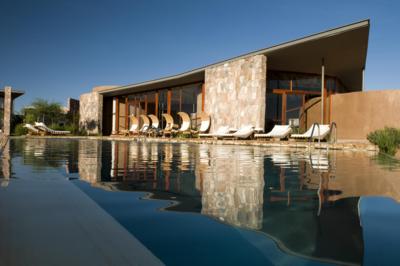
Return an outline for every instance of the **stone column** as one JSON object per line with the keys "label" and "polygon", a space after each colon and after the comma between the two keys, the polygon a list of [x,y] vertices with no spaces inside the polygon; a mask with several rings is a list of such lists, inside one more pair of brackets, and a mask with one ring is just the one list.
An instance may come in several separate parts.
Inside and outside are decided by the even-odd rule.
{"label": "stone column", "polygon": [[80,130],[85,130],[89,134],[102,134],[102,126],[103,104],[103,96],[96,92],[92,92],[90,93],[82,94],[80,97],[80,101],[79,112],[80,116],[79,121]]}
{"label": "stone column", "polygon": [[11,125],[12,105],[12,91],[11,87],[5,87],[4,90],[4,111],[3,130],[5,135],[8,136],[10,135],[11,131]]}
{"label": "stone column", "polygon": [[208,68],[205,70],[205,86],[206,90],[205,97],[205,111],[210,114],[212,122],[211,127],[211,133],[221,126],[229,126],[235,128],[239,128],[245,125],[252,125],[258,128],[264,128],[265,120],[266,86],[267,63],[265,55],[256,55],[227,62],[227,63]]}

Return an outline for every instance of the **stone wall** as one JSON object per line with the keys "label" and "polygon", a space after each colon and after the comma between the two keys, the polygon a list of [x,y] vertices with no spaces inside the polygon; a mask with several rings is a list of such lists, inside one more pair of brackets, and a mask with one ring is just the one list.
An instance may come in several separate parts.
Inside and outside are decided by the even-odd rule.
{"label": "stone wall", "polygon": [[4,115],[3,126],[4,134],[7,136],[9,136],[11,132],[11,125],[12,105],[12,91],[11,87],[5,87],[4,90]]}
{"label": "stone wall", "polygon": [[89,134],[102,134],[102,122],[103,100],[103,96],[96,92],[92,92],[90,93],[82,94],[80,97],[79,115],[80,113],[79,124],[80,130],[85,130]]}
{"label": "stone wall", "polygon": [[236,128],[249,124],[259,127],[264,128],[265,118],[266,76],[267,67],[266,64],[266,57],[263,55],[257,55],[245,58],[239,59],[206,69],[205,74],[205,111],[210,114],[212,123],[210,131],[213,132],[221,126],[228,126]]}

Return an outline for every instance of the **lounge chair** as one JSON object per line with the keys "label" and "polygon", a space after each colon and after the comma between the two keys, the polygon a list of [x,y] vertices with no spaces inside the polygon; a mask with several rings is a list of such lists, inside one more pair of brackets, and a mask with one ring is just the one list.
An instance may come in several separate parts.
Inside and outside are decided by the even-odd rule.
{"label": "lounge chair", "polygon": [[233,133],[223,134],[215,136],[218,138],[225,138],[246,139],[253,135],[254,131],[254,126],[250,125],[247,125],[240,128],[240,129]]}
{"label": "lounge chair", "polygon": [[229,132],[229,126],[223,126],[219,127],[214,133],[201,133],[200,132],[199,137],[215,137],[221,135],[230,133]]}
{"label": "lounge chair", "polygon": [[148,131],[150,128],[150,119],[146,116],[148,115],[140,115],[141,120],[142,118],[143,124],[140,129],[139,132],[140,134],[144,134],[148,133]]}
{"label": "lounge chair", "polygon": [[169,135],[170,137],[171,135],[173,130],[174,124],[173,117],[169,114],[165,113],[161,115],[165,118],[166,124],[163,130],[163,136]]}
{"label": "lounge chair", "polygon": [[194,134],[203,134],[209,130],[211,122],[210,117],[208,114],[204,113],[200,114],[199,116],[201,120],[201,123],[199,128],[197,129],[199,130],[192,130],[191,133]]}
{"label": "lounge chair", "polygon": [[49,128],[42,122],[35,122],[35,128],[36,128],[41,131],[45,134],[56,135],[65,135],[70,134],[70,131],[52,130],[54,129]]}
{"label": "lounge chair", "polygon": [[[317,127],[314,123],[305,133],[301,134],[293,134],[289,137],[296,139],[306,139],[311,138],[311,134],[313,139],[317,139],[322,140],[330,133],[330,126],[328,125],[319,125],[319,131],[318,129],[318,125]],[[313,130],[314,128],[314,132]]]}
{"label": "lounge chair", "polygon": [[129,129],[128,134],[131,135],[139,134],[139,122],[138,118],[133,115],[130,116],[130,121],[131,125]]}
{"label": "lounge chair", "polygon": [[190,118],[188,114],[184,112],[179,112],[177,113],[180,118],[181,118],[182,122],[180,128],[177,130],[172,130],[173,133],[190,134],[190,125],[191,123]]}
{"label": "lounge chair", "polygon": [[39,135],[40,133],[40,131],[32,125],[27,123],[27,124],[24,125],[25,128],[27,128],[29,134],[32,135]]}
{"label": "lounge chair", "polygon": [[149,135],[157,136],[160,129],[159,128],[159,120],[157,116],[152,114],[148,115],[149,119],[150,117],[151,123],[151,127],[149,131],[148,130]]}
{"label": "lounge chair", "polygon": [[257,138],[275,138],[282,139],[287,138],[292,131],[291,127],[288,125],[275,125],[271,131],[267,133],[263,134],[255,134],[254,137]]}

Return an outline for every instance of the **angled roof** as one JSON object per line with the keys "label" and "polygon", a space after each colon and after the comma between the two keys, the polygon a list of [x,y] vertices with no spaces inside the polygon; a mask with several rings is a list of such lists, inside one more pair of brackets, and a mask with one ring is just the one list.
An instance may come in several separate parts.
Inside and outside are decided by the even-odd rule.
{"label": "angled roof", "polygon": [[153,80],[122,86],[112,88],[99,91],[99,93],[108,96],[114,96],[137,92],[176,86],[189,83],[200,82],[204,80],[205,69],[227,63],[228,62],[247,57],[262,54],[267,56],[267,69],[272,70],[279,70],[308,73],[320,73],[322,59],[324,57],[326,74],[339,77],[346,87],[351,91],[361,90],[362,84],[362,71],[365,67],[367,54],[370,20],[364,20],[294,40],[245,54],[226,60],[175,75]]}
{"label": "angled roof", "polygon": [[[12,99],[14,99],[24,94],[25,93],[24,91],[12,89],[11,91],[11,95]],[[0,97],[5,97],[5,89],[0,89]]]}

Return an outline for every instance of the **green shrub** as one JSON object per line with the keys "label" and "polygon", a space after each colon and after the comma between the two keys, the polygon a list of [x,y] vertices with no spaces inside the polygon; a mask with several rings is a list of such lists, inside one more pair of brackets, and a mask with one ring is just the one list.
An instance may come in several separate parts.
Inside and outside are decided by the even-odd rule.
{"label": "green shrub", "polygon": [[375,131],[368,134],[367,139],[372,143],[378,146],[380,151],[380,152],[389,154],[390,155],[395,155],[396,152],[400,145],[400,129],[385,127],[384,129],[378,130]]}
{"label": "green shrub", "polygon": [[22,124],[17,124],[14,129],[14,135],[18,136],[25,135],[29,132],[28,131],[24,126],[24,124],[20,123]]}
{"label": "green shrub", "polygon": [[76,125],[68,124],[70,125],[66,125],[64,128],[64,130],[69,131],[70,131],[72,135],[78,135],[79,133],[79,129],[77,125]]}

